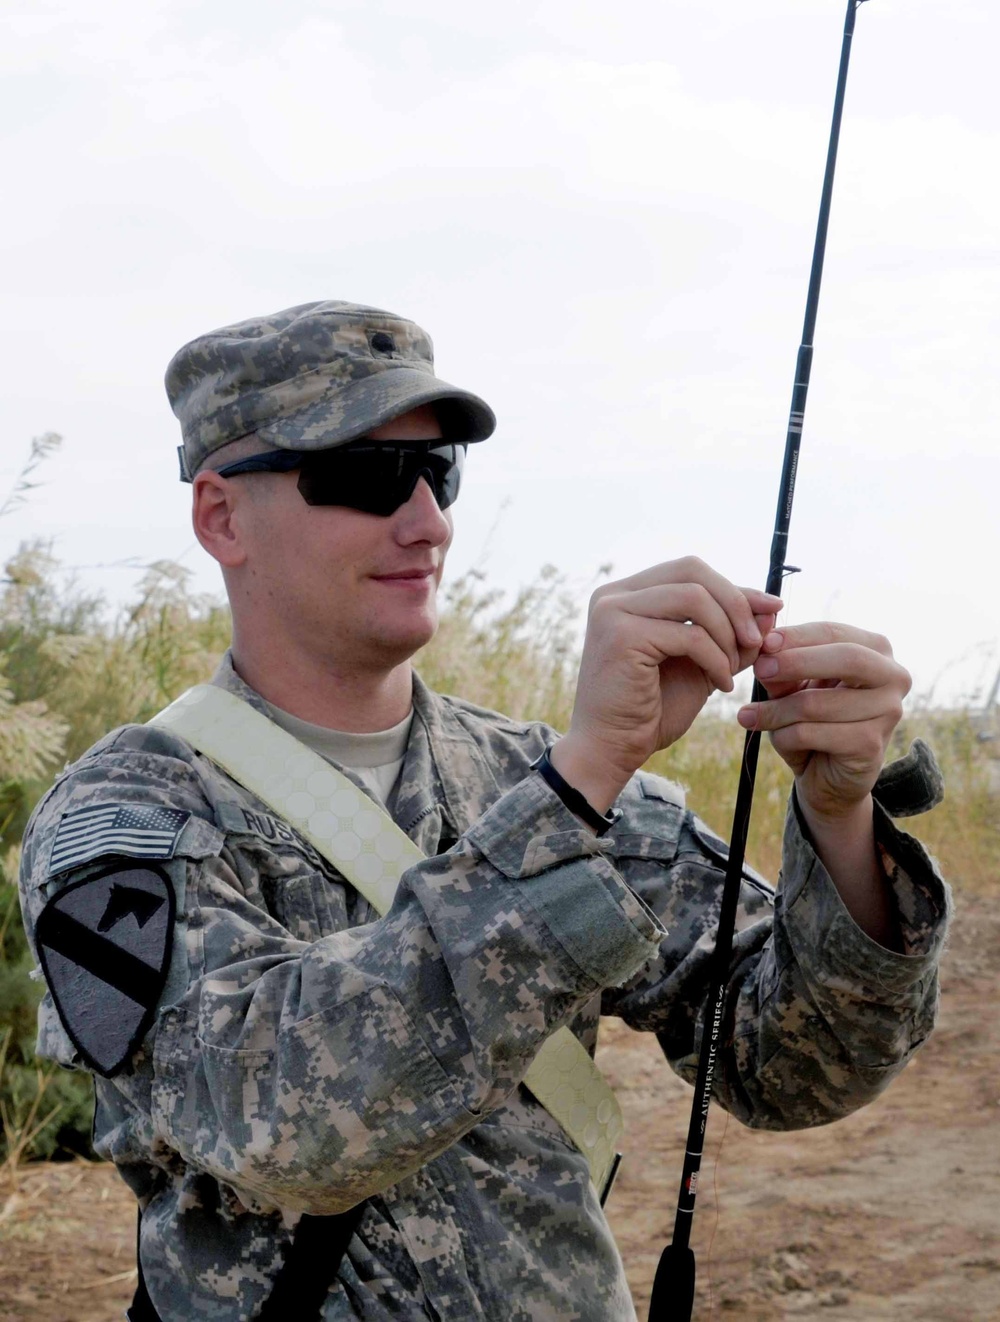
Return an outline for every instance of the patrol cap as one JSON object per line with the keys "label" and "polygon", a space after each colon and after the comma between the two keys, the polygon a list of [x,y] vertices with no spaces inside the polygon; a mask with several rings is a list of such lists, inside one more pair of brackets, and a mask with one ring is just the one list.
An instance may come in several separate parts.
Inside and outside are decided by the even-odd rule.
{"label": "patrol cap", "polygon": [[215,450],[251,432],[276,449],[319,450],[342,445],[420,404],[438,404],[447,440],[476,441],[488,438],[497,424],[492,410],[479,398],[434,376],[432,340],[417,324],[383,310],[331,299],[308,303],[211,331],[184,345],[169,363],[164,381],[172,409],[181,423],[183,443],[179,450],[182,480],[189,481]]}

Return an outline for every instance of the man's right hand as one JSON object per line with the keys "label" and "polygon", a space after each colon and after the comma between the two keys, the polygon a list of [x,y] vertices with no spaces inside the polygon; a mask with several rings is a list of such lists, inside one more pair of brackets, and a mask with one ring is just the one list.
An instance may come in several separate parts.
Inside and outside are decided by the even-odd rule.
{"label": "man's right hand", "polygon": [[609,808],[631,776],[652,754],[681,738],[714,690],[733,691],[733,676],[756,662],[763,636],[773,627],[782,600],[757,590],[737,587],[694,556],[664,563],[596,590],[592,596],[572,718],[568,733],[554,745],[550,759],[558,772],[602,814]]}

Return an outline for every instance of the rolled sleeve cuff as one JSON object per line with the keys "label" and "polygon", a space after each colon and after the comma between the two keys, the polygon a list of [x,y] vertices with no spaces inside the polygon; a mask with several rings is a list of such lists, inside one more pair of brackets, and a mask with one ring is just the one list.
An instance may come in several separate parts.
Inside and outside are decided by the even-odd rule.
{"label": "rolled sleeve cuff", "polygon": [[897,916],[905,951],[908,956],[932,955],[936,959],[942,947],[952,908],[950,887],[944,881],[934,860],[918,839],[901,830],[876,799],[874,818],[875,837],[894,899]]}
{"label": "rolled sleeve cuff", "polygon": [[532,773],[497,802],[469,831],[467,837],[478,851],[501,873],[514,880],[531,877],[561,862],[600,854],[607,849],[606,843],[586,829],[538,773]]}
{"label": "rolled sleeve cuff", "polygon": [[777,899],[793,949],[810,952],[810,964],[824,963],[835,980],[850,985],[855,994],[879,1000],[888,992],[904,992],[933,971],[943,946],[951,910],[950,892],[933,862],[919,842],[898,828],[876,802],[875,807],[875,837],[880,849],[898,865],[888,877],[906,950],[902,953],[887,950],[856,925],[801,824],[793,800],[789,807],[784,838],[782,884]]}
{"label": "rolled sleeve cuff", "polygon": [[650,909],[625,882],[607,858],[607,845],[585,829],[541,777],[533,773],[495,804],[468,833],[467,839],[500,873],[518,885],[525,900],[540,916],[553,936],[597,986],[614,986],[624,982],[655,957],[666,932]]}

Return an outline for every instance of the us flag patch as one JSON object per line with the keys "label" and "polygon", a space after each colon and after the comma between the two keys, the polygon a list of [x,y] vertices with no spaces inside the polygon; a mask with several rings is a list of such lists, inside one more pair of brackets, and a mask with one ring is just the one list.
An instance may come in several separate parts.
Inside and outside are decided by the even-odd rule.
{"label": "us flag patch", "polygon": [[137,804],[103,803],[69,810],[62,817],[53,845],[49,863],[49,874],[53,875],[103,855],[121,855],[138,858],[163,859],[172,857],[180,834],[192,814],[175,808]]}

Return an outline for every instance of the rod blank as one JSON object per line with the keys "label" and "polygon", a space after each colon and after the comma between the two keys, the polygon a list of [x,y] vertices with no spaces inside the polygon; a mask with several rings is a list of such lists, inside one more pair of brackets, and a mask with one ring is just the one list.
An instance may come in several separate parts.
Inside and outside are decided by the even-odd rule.
{"label": "rod blank", "polygon": [[[760,731],[746,732],[716,942],[710,966],[701,1045],[672,1241],[662,1252],[655,1277],[648,1322],[690,1322],[694,1303],[696,1263],[689,1243],[715,1070],[724,1041],[728,977],[760,744]],[[779,595],[784,575],[791,571],[785,559],[812,363],[814,337],[825,254],[835,170],[856,11],[862,0],[848,0],[830,137],[809,282],[801,344],[798,349],[766,588],[769,593]],[[755,678],[751,702],[767,700],[764,686]]]}

